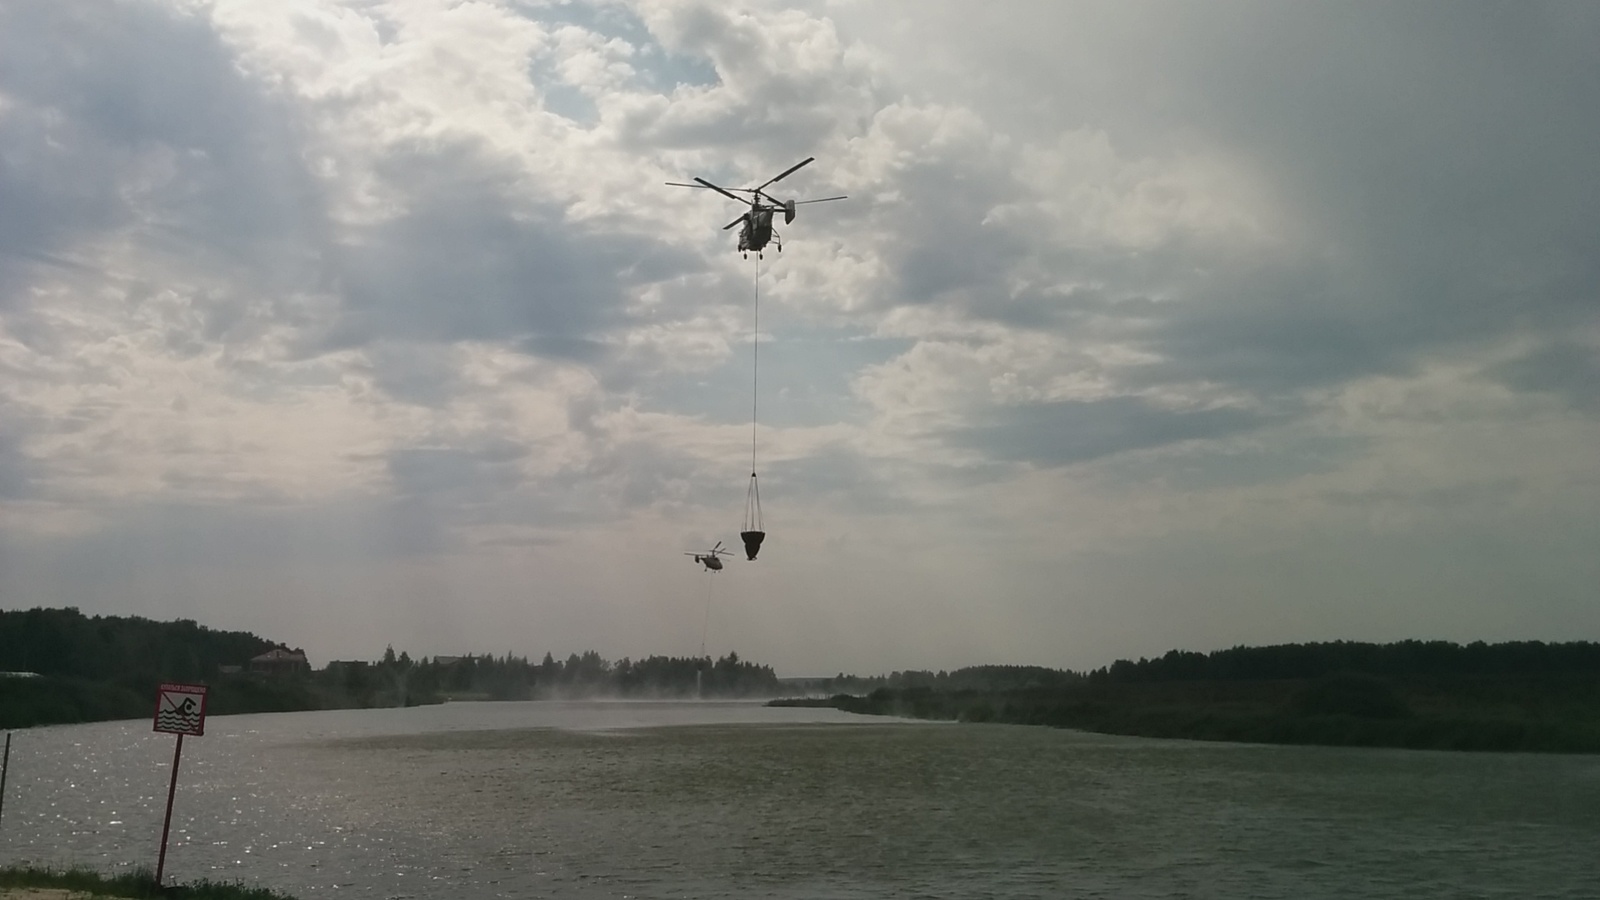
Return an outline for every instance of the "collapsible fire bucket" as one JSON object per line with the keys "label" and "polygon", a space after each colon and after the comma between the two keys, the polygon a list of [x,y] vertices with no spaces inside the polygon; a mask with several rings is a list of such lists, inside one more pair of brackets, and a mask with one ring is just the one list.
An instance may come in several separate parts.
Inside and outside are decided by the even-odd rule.
{"label": "collapsible fire bucket", "polygon": [[748,560],[755,560],[760,549],[765,536],[765,531],[742,531],[740,536],[744,544]]}

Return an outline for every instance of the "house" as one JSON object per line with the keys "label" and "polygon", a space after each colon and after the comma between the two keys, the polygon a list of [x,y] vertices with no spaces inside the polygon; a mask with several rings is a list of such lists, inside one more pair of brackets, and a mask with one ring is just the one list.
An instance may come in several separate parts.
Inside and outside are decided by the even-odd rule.
{"label": "house", "polygon": [[249,660],[249,668],[252,673],[279,676],[298,674],[309,671],[309,664],[303,651],[297,648],[292,650],[280,645]]}

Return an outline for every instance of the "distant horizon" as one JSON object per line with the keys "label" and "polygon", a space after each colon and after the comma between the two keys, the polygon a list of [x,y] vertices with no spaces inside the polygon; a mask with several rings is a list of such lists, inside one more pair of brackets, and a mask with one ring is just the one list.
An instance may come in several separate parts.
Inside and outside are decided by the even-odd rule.
{"label": "distant horizon", "polygon": [[[986,660],[950,666],[900,665],[874,672],[842,670],[820,675],[790,675],[769,662],[730,648],[717,652],[707,651],[707,658],[720,659],[736,653],[742,661],[771,667],[780,681],[833,679],[839,676],[873,679],[905,672],[949,672],[985,666],[1028,667],[1083,674],[1108,667],[1119,661],[1137,662],[1143,659],[1156,659],[1170,652],[1210,654],[1242,648],[1348,643],[1381,646],[1411,642],[1451,644],[1462,648],[1478,643],[1490,645],[1533,643],[1553,645],[1592,644],[1600,641],[1594,637],[1559,640],[1524,638],[1455,640],[1431,637],[1409,637],[1383,641],[1335,638],[1326,640],[1295,640],[1256,644],[1237,643],[1206,649],[1190,647],[1170,647],[1148,653],[1118,657],[1097,664],[1079,667],[1041,663]],[[562,662],[591,651],[612,665],[624,659],[641,660],[653,657],[684,659],[698,658],[696,653],[655,653],[610,655],[596,647],[586,647],[558,653],[552,649],[524,653],[516,650],[443,653],[414,653],[408,648],[386,643],[385,648],[369,657],[347,655],[329,656],[317,666],[315,654],[305,652],[313,669],[321,669],[334,662],[375,662],[384,658],[389,648],[398,656],[403,653],[415,661],[440,657],[483,657],[502,658],[508,654],[537,663],[548,653],[554,660]],[[276,646],[304,649],[302,645],[244,629],[220,627],[201,620],[181,618],[150,620],[158,622],[194,621],[197,626],[215,631],[245,631]],[[94,613],[78,609],[87,617],[122,615],[114,613]],[[78,607],[29,607],[61,610],[74,609]],[[25,612],[20,609],[0,612]]]}
{"label": "distant horizon", "polygon": [[[1232,649],[1314,644],[1355,643],[1382,646],[1413,641],[1428,643],[1440,640],[1463,648],[1479,641],[1454,641],[1430,638],[1403,638],[1392,641],[1355,641],[1336,639],[1324,641],[1287,641],[1268,644],[1236,644],[1204,650],[1182,647],[1170,647],[1161,651],[1132,657],[1120,657],[1086,667],[1070,667],[1037,663],[988,661],[951,666],[901,666],[870,673],[866,671],[847,671],[816,675],[793,675],[772,667],[780,681],[835,679],[840,675],[864,679],[879,678],[902,672],[950,672],[986,666],[1002,666],[1046,669],[1083,675],[1109,666],[1119,661],[1137,662],[1142,659],[1156,659],[1172,651],[1211,654]],[[1524,643],[1565,644],[1586,644],[1600,642],[1593,638],[1576,638],[1565,641],[1554,641],[1540,639],[1481,641],[1489,645]],[[659,653],[611,656],[594,650],[612,664],[624,659],[637,660],[652,656],[695,659],[695,654],[673,654]],[[566,653],[548,652],[559,662],[575,654],[580,655],[594,647]],[[503,657],[503,653],[437,654],[444,656]],[[771,665],[765,661],[739,652],[740,660],[762,665]],[[535,660],[543,659],[545,651],[533,654],[513,653],[514,656]],[[713,659],[726,657],[730,652],[739,653],[736,647],[719,654],[707,654]],[[436,658],[434,654],[414,655],[410,657],[415,660]],[[350,661],[353,657],[340,657],[323,662]],[[381,652],[371,659],[366,662],[383,658]]]}

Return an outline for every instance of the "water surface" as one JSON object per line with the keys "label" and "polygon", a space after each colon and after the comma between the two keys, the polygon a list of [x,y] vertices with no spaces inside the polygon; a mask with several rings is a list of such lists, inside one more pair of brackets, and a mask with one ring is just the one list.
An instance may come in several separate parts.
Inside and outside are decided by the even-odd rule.
{"label": "water surface", "polygon": [[[1237,745],[1145,740],[1015,726],[905,723],[822,710],[767,709],[750,703],[454,703],[408,710],[347,711],[213,718],[205,737],[186,739],[167,869],[174,880],[237,879],[311,897],[801,898],[1242,897],[1600,897],[1600,758]],[[89,865],[104,870],[154,863],[174,739],[137,722],[46,728],[17,733],[0,839],[3,861]]]}

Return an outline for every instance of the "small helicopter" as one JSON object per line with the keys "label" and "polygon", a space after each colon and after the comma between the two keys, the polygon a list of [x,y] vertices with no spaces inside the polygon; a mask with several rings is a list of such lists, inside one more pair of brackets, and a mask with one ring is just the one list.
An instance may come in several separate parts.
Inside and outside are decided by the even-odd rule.
{"label": "small helicopter", "polygon": [[687,552],[683,555],[693,556],[694,562],[704,564],[706,571],[719,571],[723,569],[723,563],[719,557],[721,555],[731,555],[731,551],[723,548],[720,539],[709,552],[702,553]]}
{"label": "small helicopter", "polygon": [[[739,203],[749,205],[749,210],[722,229],[727,230],[742,223],[737,250],[747,258],[748,251],[758,252],[758,259],[769,242],[775,243],[781,253],[782,242],[772,224],[774,213],[782,210],[786,226],[795,219],[797,205],[847,199],[844,195],[818,199],[781,201],[765,192],[766,188],[814,161],[815,157],[809,157],[755,188],[738,188],[726,189],[699,177],[694,178],[695,183],[665,183],[671,186],[712,189]],[[734,192],[749,194],[749,199],[736,196]]]}

